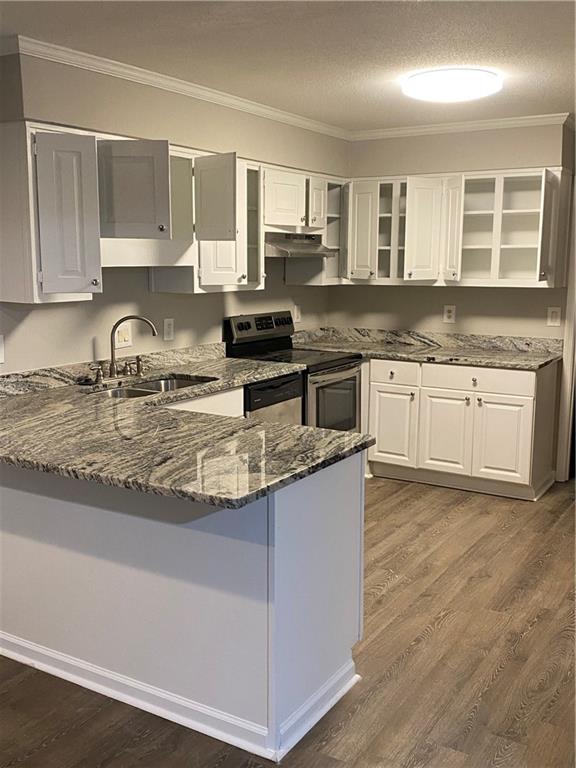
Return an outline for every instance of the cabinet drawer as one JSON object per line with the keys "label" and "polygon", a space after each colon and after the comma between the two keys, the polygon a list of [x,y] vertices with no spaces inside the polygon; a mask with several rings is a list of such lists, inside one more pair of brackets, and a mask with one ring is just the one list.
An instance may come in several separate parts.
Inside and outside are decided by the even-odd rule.
{"label": "cabinet drawer", "polygon": [[535,372],[503,369],[484,368],[465,366],[455,366],[432,364],[422,364],[422,386],[462,390],[526,396],[533,396],[535,392]]}
{"label": "cabinet drawer", "polygon": [[418,386],[420,375],[420,364],[415,362],[380,360],[370,360],[370,382],[377,383],[398,384],[412,386]]}

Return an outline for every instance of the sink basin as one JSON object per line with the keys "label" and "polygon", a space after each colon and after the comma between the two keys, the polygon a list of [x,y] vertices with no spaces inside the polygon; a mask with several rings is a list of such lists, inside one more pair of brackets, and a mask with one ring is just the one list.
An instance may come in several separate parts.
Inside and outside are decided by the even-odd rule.
{"label": "sink basin", "polygon": [[205,376],[192,376],[188,378],[172,378],[168,377],[140,383],[137,386],[139,390],[146,390],[149,392],[166,392],[193,386],[217,380],[215,377]]}
{"label": "sink basin", "polygon": [[128,387],[118,387],[109,389],[102,392],[97,392],[92,394],[99,394],[111,398],[129,398],[144,397],[152,395],[154,392]]}

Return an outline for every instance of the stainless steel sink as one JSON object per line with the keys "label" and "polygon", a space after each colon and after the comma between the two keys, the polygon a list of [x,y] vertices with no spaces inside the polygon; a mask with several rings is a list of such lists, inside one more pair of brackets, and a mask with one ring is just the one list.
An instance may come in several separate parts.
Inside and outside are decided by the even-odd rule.
{"label": "stainless steel sink", "polygon": [[130,387],[118,387],[94,393],[111,398],[133,398],[151,396],[154,392]]}
{"label": "stainless steel sink", "polygon": [[169,377],[139,383],[136,385],[139,390],[146,390],[150,392],[165,392],[172,391],[205,383],[218,380],[214,377],[206,376],[191,376],[187,378]]}

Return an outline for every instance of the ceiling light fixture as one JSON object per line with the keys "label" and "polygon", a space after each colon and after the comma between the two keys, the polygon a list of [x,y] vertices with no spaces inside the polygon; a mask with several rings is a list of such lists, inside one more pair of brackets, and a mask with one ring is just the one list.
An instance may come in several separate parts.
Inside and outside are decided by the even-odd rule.
{"label": "ceiling light fixture", "polygon": [[482,98],[498,92],[503,88],[503,77],[501,73],[493,69],[474,67],[451,67],[411,72],[400,80],[403,93],[407,96],[418,100],[443,103],[465,102]]}

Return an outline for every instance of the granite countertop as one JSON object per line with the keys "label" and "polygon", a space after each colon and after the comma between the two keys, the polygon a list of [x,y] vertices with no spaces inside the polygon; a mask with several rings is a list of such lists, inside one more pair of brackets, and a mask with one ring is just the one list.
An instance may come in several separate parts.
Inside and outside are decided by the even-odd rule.
{"label": "granite countertop", "polygon": [[326,328],[315,331],[304,331],[294,335],[294,347],[322,350],[360,353],[367,359],[379,359],[433,363],[522,370],[536,370],[562,358],[562,341],[524,337],[508,337],[453,334],[426,334],[409,331],[383,331],[371,329],[360,329]]}
{"label": "granite countertop", "polygon": [[52,386],[40,387],[37,391],[0,399],[0,462],[63,476],[229,508],[240,507],[369,447],[374,441],[369,435],[263,422],[258,420],[211,415],[161,408],[167,404],[272,378],[299,370],[302,366],[229,359],[186,360],[186,364],[177,364],[178,356],[164,360],[164,366],[147,370],[142,379],[152,379],[165,374],[218,376],[218,380],[182,390],[134,399],[114,400],[92,387],[70,386],[70,379],[48,376]]}

